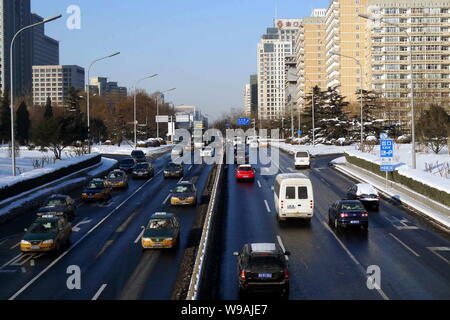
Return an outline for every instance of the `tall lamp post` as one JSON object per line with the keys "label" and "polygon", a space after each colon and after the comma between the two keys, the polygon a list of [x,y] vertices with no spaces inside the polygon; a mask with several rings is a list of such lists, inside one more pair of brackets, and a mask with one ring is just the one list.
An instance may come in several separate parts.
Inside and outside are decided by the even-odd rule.
{"label": "tall lamp post", "polygon": [[139,79],[135,82],[134,89],[134,108],[133,106],[134,120],[133,122],[134,126],[134,148],[138,147],[137,146],[137,107],[136,109],[137,85],[138,85],[140,81],[150,78],[156,77],[159,74],[152,74],[154,75],[149,75],[140,79]]}
{"label": "tall lamp post", "polygon": [[[159,96],[156,97],[157,111],[157,116],[159,116]],[[176,88],[173,88],[160,92],[162,94],[172,91],[176,90]],[[159,122],[156,122],[157,126],[157,138],[159,138]]]}
{"label": "tall lamp post", "polygon": [[92,61],[88,68],[87,79],[87,117],[88,137],[88,152],[91,153],[90,128],[90,82],[89,84],[90,78],[90,71],[93,65],[97,62],[120,54],[120,52],[116,52],[106,56]]}
{"label": "tall lamp post", "polygon": [[359,67],[360,75],[360,84],[361,82],[360,91],[360,112],[361,120],[360,137],[360,141],[361,147],[363,144],[363,134],[364,130],[363,113],[363,77],[362,66],[361,62],[357,59],[351,56],[349,56],[336,52],[332,51],[331,54],[334,55],[354,60]]}
{"label": "tall lamp post", "polygon": [[[413,80],[412,49],[412,41],[410,33],[406,29],[402,29],[401,25],[397,23],[390,22],[381,20],[382,22],[388,25],[394,26],[398,28],[405,33],[408,40],[409,59],[410,77],[410,85],[411,121],[411,137],[412,141],[411,154],[412,157],[411,162],[411,167],[416,170],[416,156],[415,143],[416,145],[415,138],[415,117],[414,94]],[[374,21],[378,20],[375,17],[364,14],[359,14],[358,16],[364,19]]]}
{"label": "tall lamp post", "polygon": [[62,15],[58,15],[48,18],[44,19],[44,20],[34,24],[26,26],[17,31],[13,37],[10,44],[10,96],[11,102],[10,100],[11,124],[11,137],[12,159],[12,172],[13,176],[16,176],[16,164],[15,145],[15,141],[14,130],[15,132],[14,123],[15,119],[14,118],[14,85],[13,80],[14,82],[13,71],[13,50],[14,42],[18,35],[22,32],[33,27],[53,21],[62,17]]}

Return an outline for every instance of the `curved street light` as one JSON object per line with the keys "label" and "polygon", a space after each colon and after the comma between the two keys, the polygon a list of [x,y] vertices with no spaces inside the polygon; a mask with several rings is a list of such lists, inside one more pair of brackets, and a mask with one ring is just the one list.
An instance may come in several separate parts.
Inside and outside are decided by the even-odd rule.
{"label": "curved street light", "polygon": [[134,128],[134,146],[135,150],[137,146],[137,113],[136,102],[137,90],[137,86],[139,83],[140,82],[146,79],[152,78],[157,76],[159,74],[151,74],[153,75],[149,75],[137,80],[135,83],[134,88],[134,122],[133,120]]}

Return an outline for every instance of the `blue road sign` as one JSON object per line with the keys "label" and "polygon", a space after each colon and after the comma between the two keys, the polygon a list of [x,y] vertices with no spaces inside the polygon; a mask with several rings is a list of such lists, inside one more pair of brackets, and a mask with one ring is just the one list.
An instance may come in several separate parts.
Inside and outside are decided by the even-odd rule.
{"label": "blue road sign", "polygon": [[230,127],[231,126],[228,122],[226,125],[226,127]]}
{"label": "blue road sign", "polygon": [[382,139],[384,140],[380,140],[380,157],[383,158],[392,158],[393,156],[393,140],[391,139]]}
{"label": "blue road sign", "polygon": [[299,135],[303,134],[302,133],[302,130],[298,130],[297,133]]}
{"label": "blue road sign", "polygon": [[380,134],[380,140],[387,139],[388,137],[387,133],[383,132],[381,133]]}
{"label": "blue road sign", "polygon": [[239,125],[250,125],[250,119],[248,118],[238,118],[237,123]]}
{"label": "blue road sign", "polygon": [[393,165],[381,165],[380,167],[380,171],[386,172],[390,172],[394,171],[394,167],[396,166]]}

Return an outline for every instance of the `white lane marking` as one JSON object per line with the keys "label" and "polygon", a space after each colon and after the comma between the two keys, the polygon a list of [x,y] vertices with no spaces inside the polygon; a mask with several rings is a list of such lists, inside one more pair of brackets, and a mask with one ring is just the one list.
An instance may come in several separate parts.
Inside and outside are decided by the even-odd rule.
{"label": "white lane marking", "polygon": [[83,206],[84,204],[85,206],[85,202],[81,201],[77,204],[77,208],[79,208]]}
{"label": "white lane marking", "polygon": [[266,206],[267,211],[268,211],[270,214],[271,210],[267,201],[268,200],[264,200],[264,202]]}
{"label": "white lane marking", "polygon": [[11,250],[19,246],[20,244],[20,242],[17,243],[11,247],[10,246],[10,250]]}
{"label": "white lane marking", "polygon": [[0,245],[7,241],[9,239],[5,239],[1,241],[0,240]]}
{"label": "white lane marking", "polygon": [[[283,244],[281,237],[278,235],[277,234],[277,239],[279,244],[283,251],[284,252],[286,252],[286,250]],[[286,260],[289,260],[289,257],[287,256],[285,256]]]}
{"label": "white lane marking", "polygon": [[191,165],[188,169],[189,172],[192,168],[194,166],[192,165]]}
{"label": "white lane marking", "polygon": [[19,254],[1,266],[0,269],[4,268],[4,267],[13,263],[17,261],[15,260],[20,260],[22,258],[23,254],[24,253],[19,253]]}
{"label": "white lane marking", "polygon": [[31,285],[57,263],[66,255],[79,245],[88,235],[96,229],[114,213],[121,207],[130,199],[150,182],[149,180],[143,184],[133,193],[101,220],[75,243],[67,250],[65,251],[59,256],[50,264],[32,279],[13,295],[7,300],[13,300],[29,287]]}
{"label": "white lane marking", "polygon": [[180,183],[181,183],[181,180],[182,182],[184,177],[181,177],[179,181],[177,182]]}
{"label": "white lane marking", "polygon": [[[363,274],[366,274],[366,271],[359,261],[358,261],[350,251],[331,229],[325,221],[322,221],[323,226],[324,224],[325,229],[329,231],[348,255],[354,263],[362,269]],[[390,300],[388,296],[386,295],[382,289],[376,289],[376,290],[381,296],[384,300]]]}
{"label": "white lane marking", "polygon": [[411,248],[403,242],[393,234],[391,233],[388,234],[400,243],[400,244],[411,252],[418,257],[419,257],[421,256],[417,253]]}
{"label": "white lane marking", "polygon": [[[23,260],[21,258],[20,260],[15,262],[16,263],[10,264],[13,266],[20,266],[18,265],[22,266],[23,265],[30,260],[34,258],[35,254],[32,254],[28,256],[25,255]],[[21,259],[22,261],[20,261]]]}
{"label": "white lane marking", "polygon": [[93,300],[97,300],[105,288],[106,288],[107,284],[103,284],[96,293],[92,299]]}
{"label": "white lane marking", "polygon": [[447,263],[450,264],[450,261],[436,251],[450,251],[450,247],[427,247],[427,249],[428,249],[441,259]]}
{"label": "white lane marking", "polygon": [[262,188],[261,184],[259,180],[257,180],[258,187],[261,188]]}
{"label": "white lane marking", "polygon": [[30,266],[35,266],[35,260],[33,259],[31,259],[30,264]]}
{"label": "white lane marking", "polygon": [[89,220],[86,218],[84,219],[76,225],[73,228],[72,226],[72,231],[76,232],[80,231],[79,225],[80,226],[84,224],[90,223],[93,220]]}
{"label": "white lane marking", "polygon": [[135,240],[134,243],[137,244],[143,235],[145,231],[145,227],[144,226],[140,227],[142,228],[142,230],[138,236]]}
{"label": "white lane marking", "polygon": [[408,225],[408,223],[412,223],[411,222],[404,218],[402,219],[401,220],[394,216],[389,216],[384,218],[389,221],[392,225],[394,227],[398,230],[415,230],[420,229],[416,226],[412,225]]}
{"label": "white lane marking", "polygon": [[164,206],[165,205],[170,197],[171,194],[169,193],[163,202]]}

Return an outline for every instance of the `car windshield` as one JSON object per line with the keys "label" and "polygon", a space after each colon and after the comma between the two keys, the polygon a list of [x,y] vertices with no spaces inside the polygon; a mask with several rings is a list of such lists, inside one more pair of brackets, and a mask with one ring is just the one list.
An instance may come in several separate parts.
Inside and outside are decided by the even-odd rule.
{"label": "car windshield", "polygon": [[129,165],[134,164],[134,160],[132,159],[124,159],[126,160],[121,160],[120,164],[123,165]]}
{"label": "car windshield", "polygon": [[178,165],[174,163],[169,163],[167,166],[167,168],[179,168],[179,165]]}
{"label": "car windshield", "polygon": [[144,163],[142,164],[135,165],[137,166],[134,168],[138,169],[142,169],[140,170],[144,169],[148,169],[148,164]]}
{"label": "car windshield", "polygon": [[148,228],[151,229],[161,229],[170,228],[171,226],[170,220],[166,219],[151,219],[148,225]]}
{"label": "car windshield", "polygon": [[365,210],[361,203],[345,203],[343,205],[342,203],[341,209],[344,210],[354,211]]}
{"label": "car windshield", "polygon": [[111,172],[108,177],[110,179],[122,179],[124,175],[122,172]]}
{"label": "car windshield", "polygon": [[90,182],[88,186],[88,189],[102,189],[104,186],[103,182]]}
{"label": "car windshield", "polygon": [[51,198],[53,199],[49,199],[45,202],[44,206],[49,207],[62,206],[66,205],[66,203],[65,199],[57,198]]}
{"label": "car windshield", "polygon": [[278,257],[272,256],[252,256],[250,262],[250,266],[256,268],[260,269],[271,268],[282,268],[284,267],[283,263]]}
{"label": "car windshield", "polygon": [[194,190],[193,191],[193,186],[191,185],[178,185],[174,190],[175,193],[180,193],[193,192]]}
{"label": "car windshield", "polygon": [[132,151],[131,155],[134,156],[142,156],[145,154],[141,151]]}
{"label": "car windshield", "polygon": [[29,229],[29,233],[52,233],[57,232],[57,222],[55,221],[50,221],[46,222],[37,222],[33,223],[31,227]]}
{"label": "car windshield", "polygon": [[296,158],[297,157],[302,157],[300,158],[308,157],[308,153],[306,152],[297,152]]}
{"label": "car windshield", "polygon": [[237,170],[242,171],[250,171],[253,169],[250,167],[239,167],[239,169]]}

